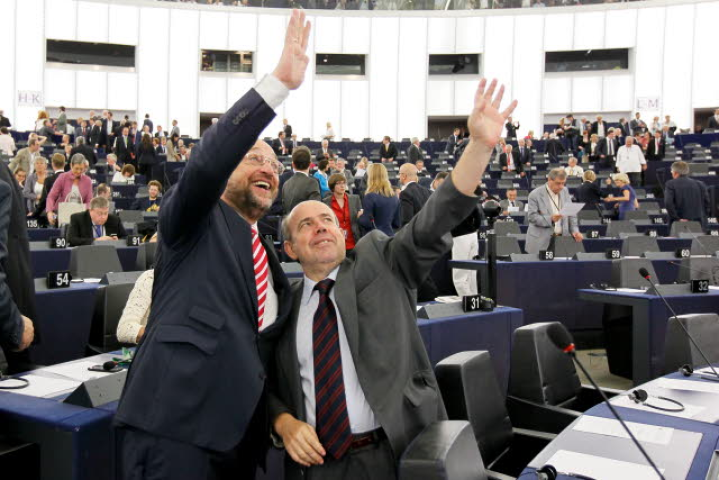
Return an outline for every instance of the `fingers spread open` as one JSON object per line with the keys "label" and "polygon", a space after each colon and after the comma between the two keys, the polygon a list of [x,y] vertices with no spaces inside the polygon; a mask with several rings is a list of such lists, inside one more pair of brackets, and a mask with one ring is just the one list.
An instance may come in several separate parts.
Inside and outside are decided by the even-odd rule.
{"label": "fingers spread open", "polygon": [[501,85],[498,94],[496,95],[492,104],[494,108],[499,109],[504,92],[505,88],[504,85]]}
{"label": "fingers spread open", "polygon": [[514,100],[502,113],[502,116],[506,119],[510,116],[515,109],[518,104],[518,100]]}
{"label": "fingers spread open", "polygon": [[484,96],[485,101],[491,103],[494,92],[497,84],[497,80],[493,79],[490,84],[488,89],[485,91]]}

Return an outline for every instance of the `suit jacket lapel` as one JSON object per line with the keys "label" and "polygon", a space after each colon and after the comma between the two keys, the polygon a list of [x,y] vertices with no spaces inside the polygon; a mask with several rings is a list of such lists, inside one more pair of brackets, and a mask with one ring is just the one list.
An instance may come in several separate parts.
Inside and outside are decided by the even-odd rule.
{"label": "suit jacket lapel", "polygon": [[241,274],[244,278],[244,283],[248,294],[253,302],[254,318],[248,319],[257,329],[257,320],[258,310],[257,297],[251,239],[252,238],[250,225],[233,209],[223,201],[219,201],[220,207],[233,240],[231,243],[242,271]]}
{"label": "suit jacket lapel", "polygon": [[297,419],[302,421],[306,421],[306,414],[304,410],[304,398],[301,385],[299,362],[297,356],[297,348],[296,337],[298,318],[304,285],[304,280],[296,283],[292,288],[292,308],[288,322],[287,329],[282,337],[280,341],[282,345],[279,349],[279,366],[283,369],[287,368],[289,370],[285,374],[285,378],[289,384],[289,389],[292,395],[291,404],[295,411],[294,412]]}
{"label": "suit jacket lapel", "polygon": [[359,353],[358,348],[358,339],[359,341],[357,308],[355,286],[353,274],[353,270],[354,262],[350,259],[346,258],[340,266],[335,285],[335,297],[338,310],[339,309],[348,343],[351,351],[354,358],[358,358]]}

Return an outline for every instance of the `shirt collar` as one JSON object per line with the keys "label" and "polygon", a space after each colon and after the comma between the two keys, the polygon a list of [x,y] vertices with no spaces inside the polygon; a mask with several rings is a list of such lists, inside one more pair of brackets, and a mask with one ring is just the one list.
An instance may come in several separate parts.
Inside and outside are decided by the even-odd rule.
{"label": "shirt collar", "polygon": [[417,183],[414,181],[409,181],[409,182],[401,186],[401,190],[403,191],[412,183]]}
{"label": "shirt collar", "polygon": [[[310,279],[304,274],[304,283],[302,300],[302,304],[306,306],[309,302],[312,295],[315,287],[319,282],[316,282]],[[339,265],[330,272],[326,278],[328,278],[336,281],[337,276],[339,269]]]}

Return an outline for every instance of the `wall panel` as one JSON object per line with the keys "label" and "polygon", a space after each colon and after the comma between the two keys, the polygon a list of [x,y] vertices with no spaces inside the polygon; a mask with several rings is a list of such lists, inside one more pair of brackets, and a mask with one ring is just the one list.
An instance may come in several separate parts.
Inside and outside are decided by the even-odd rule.
{"label": "wall panel", "polygon": [[[46,37],[50,39],[67,40],[76,40],[77,28],[77,19],[76,2],[73,0],[54,0],[45,2],[45,17],[47,20],[45,23],[45,31]],[[6,0],[5,2],[0,2],[7,5],[15,2]],[[10,22],[6,22],[4,26],[7,27]],[[1,18],[11,18],[3,15]]]}
{"label": "wall panel", "polygon": [[137,45],[139,32],[139,24],[138,20],[139,16],[139,8],[131,5],[125,5],[111,4],[109,7],[109,42],[114,43],[132,45]]}
{"label": "wall panel", "polygon": [[570,13],[564,13],[560,14],[552,14],[544,16],[544,47],[545,51],[560,51],[573,49],[574,29],[574,15]]}
{"label": "wall panel", "polygon": [[572,102],[571,111],[583,112],[590,111],[600,111],[602,107],[602,99],[601,95],[602,89],[602,77],[598,75],[596,76],[581,76],[572,78],[572,91],[571,89]]}
{"label": "wall panel", "polygon": [[203,10],[200,14],[200,48],[205,49],[215,49],[224,50],[228,49],[229,13],[223,11],[217,12]]}
{"label": "wall panel", "polygon": [[455,53],[482,53],[484,46],[484,18],[480,17],[459,17],[457,20],[457,29]]}
{"label": "wall panel", "polygon": [[717,54],[717,21],[719,17],[719,2],[696,4],[696,22],[694,30],[694,45],[692,95],[692,107],[707,107],[716,108],[719,104],[719,64],[716,60]]}
{"label": "wall panel", "polygon": [[593,49],[599,49],[604,48],[605,42],[605,12],[599,11],[600,12],[577,13],[574,16],[574,41],[572,50]]}
{"label": "wall panel", "polygon": [[670,114],[677,125],[687,126],[693,124],[693,113],[691,108],[693,57],[686,52],[692,52],[694,31],[686,26],[694,23],[694,5],[689,5],[667,7],[667,18],[664,43],[665,47],[663,79],[663,102],[664,112]]}
{"label": "wall panel", "polygon": [[341,84],[341,114],[340,123],[342,127],[342,137],[350,138],[359,141],[369,136],[369,110],[367,109],[369,94],[369,85],[367,81],[343,81]]}
{"label": "wall panel", "polygon": [[[149,113],[155,124],[168,126],[168,100],[167,87],[171,81],[169,60],[170,54],[169,40],[170,24],[170,10],[165,8],[142,8],[140,14],[139,45],[136,51],[136,60],[138,71],[138,104],[137,109],[142,115]],[[189,71],[196,72],[195,67]]]}
{"label": "wall panel", "polygon": [[428,53],[433,54],[444,54],[455,53],[456,38],[455,34],[456,28],[456,18],[428,18]]}
{"label": "wall panel", "polygon": [[[118,110],[126,110],[135,111],[137,107],[137,74],[133,73],[109,72],[107,75],[107,85],[108,95],[107,104],[108,108]],[[144,113],[141,113],[139,117],[144,118]]]}
{"label": "wall panel", "polygon": [[370,136],[374,138],[380,138],[385,135],[397,138],[398,92],[398,73],[397,69],[399,48],[399,18],[374,18],[372,22],[371,40],[372,40],[369,64],[370,94],[369,102],[370,120]]}
{"label": "wall panel", "polygon": [[10,71],[0,75],[0,108],[11,121],[13,127],[17,128],[17,123],[20,122],[20,117],[16,115],[16,98],[15,79],[17,72],[15,69],[15,58],[16,52],[15,45],[16,33],[15,10],[15,0],[8,1],[0,1],[0,18],[9,19],[0,30],[0,45],[4,45],[0,52],[0,64],[10,66]]}
{"label": "wall panel", "polygon": [[45,105],[57,107],[64,106],[68,109],[75,108],[76,102],[76,93],[75,82],[76,72],[68,69],[54,68],[55,69],[47,68],[45,71]]}
{"label": "wall panel", "polygon": [[343,53],[352,54],[352,53],[361,54],[365,54],[369,53],[371,26],[370,18],[352,17],[343,17],[342,37]]}
{"label": "wall panel", "polygon": [[318,53],[342,53],[342,42],[343,38],[342,31],[343,22],[341,17],[336,17],[316,17],[316,21],[315,48]]}
{"label": "wall panel", "polygon": [[503,105],[508,105],[513,98],[519,102],[512,119],[520,119],[520,132],[525,132],[529,130],[540,131],[542,123],[541,116],[542,82],[544,71],[544,53],[542,47],[542,43],[536,40],[544,37],[544,22],[542,16],[520,16],[515,19],[515,36],[512,78],[514,88],[512,97],[507,96]]}
{"label": "wall panel", "polygon": [[176,119],[184,132],[194,132],[199,129],[198,100],[198,92],[199,78],[196,73],[199,69],[200,62],[199,33],[199,12],[190,10],[172,10],[170,20],[172,27],[170,33],[170,58],[177,59],[182,58],[180,66],[173,62],[170,66],[170,80],[167,86],[167,94],[169,98],[167,127],[170,131],[171,120]]}
{"label": "wall panel", "polygon": [[495,16],[486,18],[485,27],[486,31],[485,48],[483,58],[483,74],[489,79],[496,78],[505,85],[505,98],[512,98],[513,93],[513,79],[512,77],[513,65],[509,58],[508,52],[513,52],[513,46],[515,35],[514,22],[514,18],[507,16]]}
{"label": "wall panel", "polygon": [[[106,72],[86,71],[78,71],[76,77],[76,108],[85,109],[100,109],[107,105],[107,78],[108,74]],[[118,96],[121,92],[112,92]]]}
{"label": "wall panel", "polygon": [[78,2],[77,11],[77,40],[89,42],[108,42],[109,36],[109,5],[100,3],[88,2]]}
{"label": "wall panel", "polygon": [[420,18],[402,18],[400,22],[400,35],[401,41],[399,46],[398,81],[399,88],[397,93],[398,109],[398,138],[410,138],[414,136],[425,139],[427,126],[425,101],[426,97],[427,73],[427,58],[426,50],[427,38],[425,34],[428,20]]}
{"label": "wall panel", "polygon": [[666,11],[664,8],[640,9],[638,13],[636,38],[637,43],[633,58],[635,76],[634,89],[635,97],[662,97],[662,92],[664,65],[664,41],[656,41],[656,31],[663,31]]}
{"label": "wall panel", "polygon": [[615,10],[606,12],[605,33],[605,48],[630,48],[635,46],[637,41],[637,10],[621,9],[623,10]]}
{"label": "wall panel", "polygon": [[[44,91],[45,38],[43,32],[43,21],[38,21],[38,17],[43,11],[43,0],[16,0],[15,52],[14,56],[15,74],[15,90],[14,96],[17,102],[17,91]],[[20,129],[27,129],[34,128],[35,122],[39,108],[35,106],[21,106],[16,104],[14,127]],[[7,23],[3,23],[3,28],[7,27]]]}
{"label": "wall panel", "polygon": [[256,51],[257,45],[257,29],[258,15],[245,13],[241,14],[235,13],[231,13],[229,19],[229,32],[228,47],[232,50],[241,50]]}

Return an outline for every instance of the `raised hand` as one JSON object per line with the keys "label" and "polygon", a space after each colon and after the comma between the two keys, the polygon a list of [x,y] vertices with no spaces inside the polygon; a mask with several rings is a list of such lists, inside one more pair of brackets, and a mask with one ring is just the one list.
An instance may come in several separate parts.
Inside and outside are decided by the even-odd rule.
{"label": "raised hand", "polygon": [[303,83],[305,72],[309,62],[309,57],[305,54],[307,47],[311,26],[309,22],[305,22],[305,12],[298,10],[293,10],[287,29],[284,46],[281,57],[273,73],[273,75],[285,85],[288,89],[293,90],[297,89]]}
{"label": "raised hand", "polygon": [[474,107],[468,121],[468,127],[471,139],[487,147],[494,147],[500,139],[502,130],[508,119],[511,115],[517,105],[516,99],[503,111],[500,113],[499,109],[504,92],[504,85],[500,86],[499,90],[496,96],[492,99],[497,83],[496,79],[492,81],[486,89],[487,83],[487,79],[482,79],[477,89],[474,100]]}

